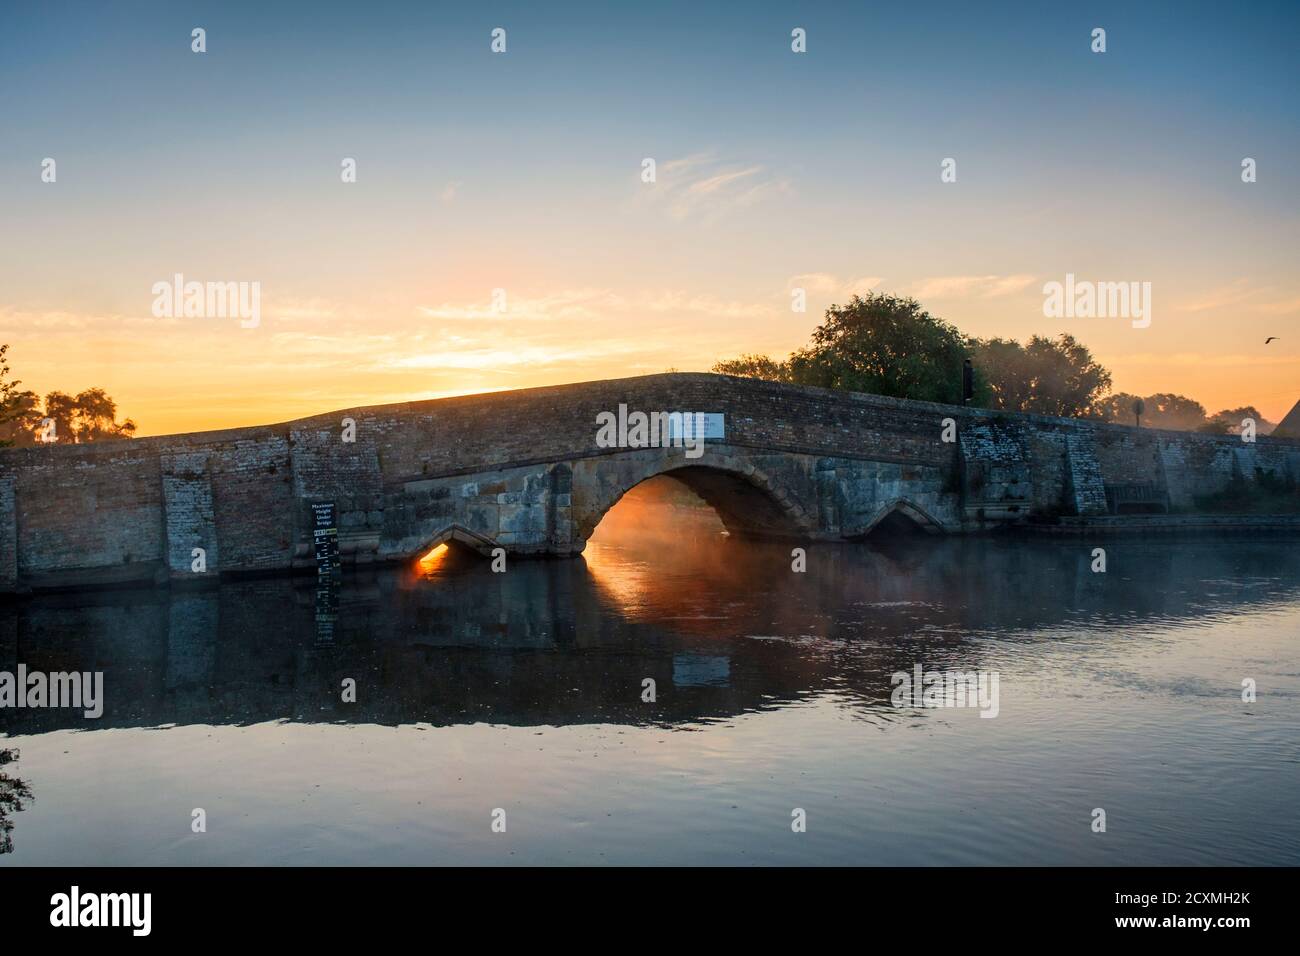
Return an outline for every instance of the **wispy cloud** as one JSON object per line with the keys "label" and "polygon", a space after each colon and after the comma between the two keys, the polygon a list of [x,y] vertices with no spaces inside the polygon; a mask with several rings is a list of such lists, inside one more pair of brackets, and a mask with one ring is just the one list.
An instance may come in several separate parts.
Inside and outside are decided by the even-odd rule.
{"label": "wispy cloud", "polygon": [[536,345],[523,345],[511,348],[489,347],[459,348],[386,356],[375,363],[375,369],[454,369],[502,372],[515,375],[520,371],[586,362],[641,350],[643,343],[620,343],[616,342],[579,348]]}
{"label": "wispy cloud", "polygon": [[862,295],[878,286],[882,280],[879,276],[869,276],[847,279],[828,273],[804,273],[790,277],[787,283],[787,292],[801,287],[815,300],[843,302],[851,299],[853,295]]}
{"label": "wispy cloud", "polygon": [[977,298],[993,298],[1019,294],[1037,282],[1035,276],[1023,274],[1007,275],[961,275],[924,278],[913,283],[906,289],[907,293],[922,301],[929,299]]}
{"label": "wispy cloud", "polygon": [[1188,367],[1193,368],[1216,367],[1229,368],[1233,367],[1254,368],[1265,366],[1293,366],[1297,364],[1295,356],[1279,354],[1275,355],[1234,353],[1226,354],[1210,354],[1186,352],[1173,354],[1153,353],[1139,353],[1107,355],[1106,361],[1134,366],[1154,366],[1159,368]]}
{"label": "wispy cloud", "polygon": [[34,330],[66,330],[73,331],[94,328],[102,319],[117,325],[127,321],[129,317],[118,315],[95,316],[64,311],[26,311],[4,307],[0,307],[0,330],[4,330],[6,334],[29,334]]}
{"label": "wispy cloud", "polygon": [[504,309],[497,308],[490,298],[468,302],[443,302],[436,305],[417,306],[417,312],[422,316],[447,321],[549,321],[569,319],[588,319],[598,317],[603,304],[608,302],[609,294],[603,290],[567,290],[539,296],[517,295],[505,290]]}
{"label": "wispy cloud", "polygon": [[445,321],[482,321],[505,322],[599,320],[650,314],[660,316],[676,315],[731,319],[775,314],[777,302],[732,300],[710,295],[673,290],[643,291],[621,294],[605,289],[563,290],[543,295],[507,295],[505,311],[494,310],[489,300],[470,302],[445,302],[437,305],[416,307],[419,315]]}
{"label": "wispy cloud", "polygon": [[1257,307],[1258,311],[1270,315],[1288,315],[1300,312],[1300,297],[1293,297],[1293,298],[1272,302],[1259,304]]}
{"label": "wispy cloud", "polygon": [[1271,285],[1255,286],[1248,278],[1239,278],[1229,283],[1217,286],[1193,298],[1180,303],[1175,307],[1183,312],[1194,313],[1230,309],[1244,312],[1275,316],[1288,315],[1300,312],[1300,297],[1292,290],[1282,291]]}
{"label": "wispy cloud", "polygon": [[340,318],[344,314],[338,304],[322,298],[314,297],[310,298],[268,298],[263,307],[264,317],[277,323],[316,322]]}
{"label": "wispy cloud", "polygon": [[770,174],[763,165],[730,163],[720,160],[712,153],[703,152],[657,163],[655,183],[644,183],[638,178],[635,202],[641,205],[664,209],[671,218],[677,221],[692,220],[714,220],[736,210],[747,208],[767,199],[790,191],[789,180]]}
{"label": "wispy cloud", "polygon": [[1198,312],[1212,310],[1241,303],[1252,294],[1247,279],[1238,279],[1229,284],[1217,287],[1201,294],[1197,298],[1180,303],[1177,308],[1185,312]]}
{"label": "wispy cloud", "polygon": [[693,183],[688,188],[689,192],[696,194],[705,194],[714,193],[742,179],[756,175],[762,172],[762,166],[752,166],[747,168],[727,171]]}

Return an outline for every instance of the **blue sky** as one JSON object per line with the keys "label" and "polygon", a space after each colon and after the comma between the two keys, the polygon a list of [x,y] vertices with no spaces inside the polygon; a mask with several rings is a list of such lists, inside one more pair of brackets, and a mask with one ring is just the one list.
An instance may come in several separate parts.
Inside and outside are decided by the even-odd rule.
{"label": "blue sky", "polygon": [[[0,24],[0,195],[6,227],[0,242],[0,341],[10,341],[23,378],[39,390],[104,384],[150,430],[255,421],[345,404],[680,368],[701,368],[742,351],[784,352],[803,343],[825,304],[869,287],[910,294],[966,331],[982,335],[1077,334],[1115,369],[1118,388],[1183,391],[1210,404],[1235,401],[1290,407],[1300,356],[1285,335],[1300,314],[1296,99],[1300,4],[1213,4],[763,4],[374,4],[135,3],[9,5]],[[149,314],[149,285],[173,274],[261,281],[272,315],[256,336],[160,323]],[[1143,338],[1117,325],[1066,326],[1042,317],[1040,284],[1065,274],[1153,281],[1159,312]],[[523,305],[514,322],[484,318],[480,305],[500,286]],[[809,275],[810,312],[789,314],[788,288]],[[661,164],[654,191],[637,180],[642,157]],[[939,160],[957,158],[958,183],[939,185]],[[358,183],[339,183],[340,158],[357,158]],[[1259,182],[1240,183],[1241,157],[1258,159]],[[507,54],[489,52],[489,30],[507,29]],[[791,54],[790,29],[807,29],[808,53]],[[58,184],[40,182],[39,162],[57,158]],[[190,52],[192,27],[206,28],[208,53]],[[1265,333],[1284,335],[1281,349],[1255,356]],[[1107,29],[1107,53],[1090,52],[1090,31]],[[309,384],[327,370],[338,382],[334,393]],[[275,384],[283,390],[272,409],[255,400]]]}

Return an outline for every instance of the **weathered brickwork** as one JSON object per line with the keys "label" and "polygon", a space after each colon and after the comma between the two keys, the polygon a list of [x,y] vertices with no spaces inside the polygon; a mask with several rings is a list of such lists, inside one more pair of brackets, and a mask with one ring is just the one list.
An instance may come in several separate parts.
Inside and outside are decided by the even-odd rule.
{"label": "weathered brickwork", "polygon": [[[298,512],[303,503],[294,493],[293,474],[287,431],[277,435],[260,429],[255,434],[243,435],[215,444],[209,459],[215,519],[221,544],[223,568],[253,571],[270,571],[284,568],[298,549],[298,541],[308,527],[307,519]],[[304,560],[310,549],[302,545]]]}
{"label": "weathered brickwork", "polygon": [[[171,576],[185,578],[194,573],[218,574],[221,568],[210,474],[208,470],[208,453],[201,451],[176,454],[163,453],[160,457],[165,518],[165,532],[167,569]],[[195,549],[201,549],[204,571],[195,573]]]}
{"label": "weathered brickwork", "polygon": [[[310,527],[309,506],[310,502],[333,502],[337,507],[340,552],[353,560],[371,560],[378,551],[384,522],[384,487],[375,441],[388,429],[358,429],[352,440],[344,441],[344,429],[341,423],[332,427],[294,428],[290,433],[293,481],[298,513],[298,527]],[[307,551],[300,544],[295,557],[306,558]]]}
{"label": "weathered brickwork", "polygon": [[963,421],[958,437],[962,456],[963,484],[966,494],[965,509],[970,520],[982,524],[1018,519],[1029,515],[1033,499],[1032,461],[1029,448],[1030,430],[1023,421],[1005,416],[985,421]]}
{"label": "weathered brickwork", "polygon": [[1094,432],[1090,429],[1074,429],[1066,434],[1065,448],[1066,462],[1065,478],[1067,482],[1065,491],[1068,496],[1071,513],[1084,516],[1106,514],[1107,510],[1104,479],[1096,451]]}
{"label": "weathered brickwork", "polygon": [[61,454],[63,447],[0,451],[0,469],[13,479],[17,535],[16,558],[19,578],[48,578],[52,583],[75,582],[91,575],[104,583],[152,575],[162,566],[164,513],[158,447],[134,442],[108,442],[87,455],[74,445],[66,449],[75,454]]}
{"label": "weathered brickwork", "polygon": [[[1300,442],[1263,438],[1251,446],[1233,437],[1180,433],[960,408],[689,372],[347,410],[279,425],[109,443],[0,450],[0,589],[185,578],[194,547],[204,547],[212,573],[290,570],[313,563],[310,503],[334,503],[344,563],[408,558],[445,539],[518,554],[578,553],[606,511],[630,488],[654,474],[672,473],[711,503],[733,532],[805,539],[852,539],[865,534],[887,515],[899,511],[931,531],[969,531],[1050,516],[1104,513],[1107,487],[1120,484],[1155,484],[1175,510],[1190,509],[1197,497],[1223,489],[1235,477],[1251,481],[1259,470],[1300,477]],[[725,416],[725,439],[708,441],[702,458],[688,460],[682,448],[624,449],[597,446],[597,416],[622,404],[634,411],[710,411]],[[956,441],[942,440],[947,417],[956,423]],[[355,441],[344,441],[345,418],[355,421]]]}

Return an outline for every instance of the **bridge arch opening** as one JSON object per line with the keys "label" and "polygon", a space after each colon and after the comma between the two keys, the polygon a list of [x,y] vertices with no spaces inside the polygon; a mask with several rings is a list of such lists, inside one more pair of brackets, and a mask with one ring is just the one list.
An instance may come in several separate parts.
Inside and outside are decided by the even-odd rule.
{"label": "bridge arch opening", "polygon": [[619,544],[631,542],[646,545],[673,545],[685,539],[718,537],[728,533],[719,513],[685,483],[667,475],[651,476],[628,489],[601,517],[595,528],[585,541],[590,545]]}
{"label": "bridge arch opening", "polygon": [[743,538],[796,538],[805,536],[806,521],[793,505],[763,483],[761,477],[705,466],[692,465],[658,472],[634,482],[614,495],[593,518],[590,527],[580,528],[584,542],[599,534],[602,538],[635,530],[644,536],[654,536],[656,532],[672,535],[687,531],[697,534],[723,534]]}

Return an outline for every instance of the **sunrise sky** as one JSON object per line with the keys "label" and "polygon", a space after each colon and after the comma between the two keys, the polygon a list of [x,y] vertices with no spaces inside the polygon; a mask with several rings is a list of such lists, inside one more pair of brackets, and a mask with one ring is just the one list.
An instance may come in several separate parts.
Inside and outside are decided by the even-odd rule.
{"label": "sunrise sky", "polygon": [[[1074,12],[1039,4],[774,4],[477,4],[323,3],[9,4],[0,19],[0,330],[15,376],[37,392],[104,386],[145,435],[277,421],[349,406],[657,372],[708,369],[716,360],[758,350],[780,356],[805,343],[827,304],[870,289],[909,294],[965,332],[984,336],[1074,333],[1112,370],[1117,391],[1186,393],[1212,411],[1251,402],[1275,422],[1300,398],[1300,182],[1297,178],[1300,4],[1089,4]],[[261,282],[263,320],[255,330],[225,318],[154,318],[152,286],[179,273],[192,280]],[[1152,282],[1153,321],[1044,318],[1042,285],[1069,272],[1084,280]],[[808,289],[808,312],[790,311],[793,286]],[[790,52],[792,28],[807,29],[808,53]],[[507,53],[489,51],[492,28],[507,29]],[[944,157],[957,159],[957,183],[939,182]],[[1090,31],[1107,29],[1107,53],[1090,52]],[[1241,182],[1242,157],[1258,161],[1258,182]],[[207,30],[207,53],[190,52],[192,28]],[[657,160],[658,182],[641,183],[642,158]],[[356,158],[357,183],[340,182],[343,158]],[[506,290],[506,314],[489,310],[493,288]],[[44,157],[57,160],[57,182],[40,181]]]}

